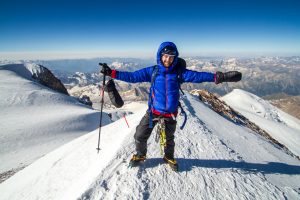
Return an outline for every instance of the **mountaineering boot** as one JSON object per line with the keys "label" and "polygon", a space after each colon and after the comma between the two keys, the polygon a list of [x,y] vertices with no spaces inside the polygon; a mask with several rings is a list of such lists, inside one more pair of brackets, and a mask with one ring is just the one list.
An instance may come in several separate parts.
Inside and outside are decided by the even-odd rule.
{"label": "mountaineering boot", "polygon": [[171,170],[178,171],[178,165],[175,159],[170,159],[165,156],[164,155],[163,160],[173,169]]}
{"label": "mountaineering boot", "polygon": [[146,156],[139,155],[135,154],[135,156],[134,154],[130,161],[129,166],[129,167],[133,167],[137,166],[143,162],[145,161],[146,157]]}

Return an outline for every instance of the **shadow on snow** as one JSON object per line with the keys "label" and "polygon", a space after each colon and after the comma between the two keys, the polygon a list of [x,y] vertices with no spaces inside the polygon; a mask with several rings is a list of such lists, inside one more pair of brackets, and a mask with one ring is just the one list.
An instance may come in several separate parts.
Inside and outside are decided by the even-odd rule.
{"label": "shadow on snow", "polygon": [[[262,163],[250,163],[242,161],[241,162],[237,161],[227,160],[214,160],[198,159],[178,158],[177,160],[179,167],[179,172],[187,171],[191,171],[195,168],[205,168],[224,169],[241,170],[247,172],[256,173],[271,174],[275,174],[300,175],[300,166],[295,165],[291,165],[283,163],[274,162]],[[165,162],[160,158],[148,158],[145,164],[145,168],[151,168],[155,167]]]}

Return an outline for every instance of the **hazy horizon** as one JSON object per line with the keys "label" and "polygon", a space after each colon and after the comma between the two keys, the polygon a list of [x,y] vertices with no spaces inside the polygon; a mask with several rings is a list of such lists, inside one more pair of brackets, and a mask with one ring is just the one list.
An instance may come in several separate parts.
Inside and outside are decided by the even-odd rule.
{"label": "hazy horizon", "polygon": [[[82,52],[0,52],[0,56],[1,60],[48,60],[71,59],[85,59],[102,58],[106,57],[113,58],[123,58],[152,59],[156,57],[156,53],[154,52],[147,54],[141,54],[140,52],[128,53],[119,54],[115,52],[114,53],[108,52],[107,53],[103,52],[98,52],[100,53],[94,52],[90,53],[86,52],[80,53]],[[198,53],[181,54],[180,57],[233,57],[240,58],[247,57],[245,58],[262,57],[285,57],[300,56],[300,53],[290,53],[286,52],[282,53],[262,52],[249,52],[251,53],[244,52],[240,53],[222,52],[203,52],[196,54]]]}

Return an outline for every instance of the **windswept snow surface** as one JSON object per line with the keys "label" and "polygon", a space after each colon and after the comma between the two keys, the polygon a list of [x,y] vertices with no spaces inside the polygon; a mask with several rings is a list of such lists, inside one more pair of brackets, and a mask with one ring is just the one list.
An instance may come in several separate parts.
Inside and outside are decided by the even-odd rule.
{"label": "windswept snow surface", "polygon": [[[0,136],[0,173],[25,166],[31,163],[45,154],[70,141],[75,138],[90,132],[98,128],[99,124],[99,113],[81,104],[73,98],[63,94],[58,93],[32,80],[30,75],[41,69],[38,65],[32,64],[12,64],[0,66],[0,125],[1,129]],[[105,114],[105,123],[109,122],[108,118]]]}
{"label": "windswept snow surface", "polygon": [[[122,118],[101,128],[101,149],[98,154],[96,149],[98,134],[97,130],[78,138],[48,154],[1,184],[0,189],[1,199],[5,200],[34,199],[134,199],[231,199],[239,200],[244,199],[300,199],[299,183],[300,177],[300,161],[288,155],[258,135],[246,128],[237,125],[220,116],[193,96],[187,95],[182,103],[188,116],[186,127],[182,131],[177,128],[175,141],[177,146],[175,155],[179,164],[179,173],[173,172],[168,166],[163,163],[160,153],[159,145],[155,141],[155,134],[153,133],[148,142],[148,153],[146,162],[140,167],[128,168],[128,161],[134,152],[134,143],[133,136],[137,125],[147,109],[147,105],[133,103],[124,108],[134,113],[127,117],[129,129]],[[182,117],[178,117],[178,127],[182,122]]]}
{"label": "windswept snow surface", "polygon": [[239,89],[235,89],[230,93],[220,98],[224,101],[230,106],[253,122],[266,131],[275,139],[287,147],[296,155],[300,157],[300,120],[284,112],[272,105],[268,102],[253,94]]}

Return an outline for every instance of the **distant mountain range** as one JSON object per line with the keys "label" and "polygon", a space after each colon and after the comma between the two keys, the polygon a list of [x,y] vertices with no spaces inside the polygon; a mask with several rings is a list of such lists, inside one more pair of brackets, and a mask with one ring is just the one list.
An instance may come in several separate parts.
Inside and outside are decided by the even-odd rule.
{"label": "distant mountain range", "polygon": [[[181,87],[186,90],[199,89],[204,89],[218,94],[223,95],[235,89],[242,89],[261,96],[271,95],[277,93],[284,93],[290,95],[300,95],[300,83],[299,79],[300,75],[300,57],[270,57],[248,58],[230,58],[204,57],[186,58],[188,68],[197,71],[207,71],[211,72],[237,70],[243,72],[243,80],[237,83],[226,83],[218,85],[207,83],[198,84],[184,83]],[[134,71],[155,64],[155,59],[151,60],[116,58],[98,58],[100,59],[77,60],[38,61],[43,65],[51,69],[58,78],[69,88],[76,86],[87,88],[89,86],[98,85],[101,81],[98,64],[99,61],[108,63],[108,65],[115,69],[125,71]],[[150,85],[145,83],[139,84],[131,84],[118,82],[118,86],[121,93],[137,87],[146,89]]]}

